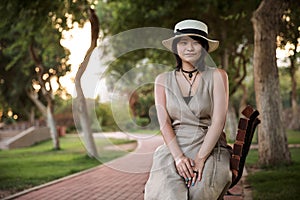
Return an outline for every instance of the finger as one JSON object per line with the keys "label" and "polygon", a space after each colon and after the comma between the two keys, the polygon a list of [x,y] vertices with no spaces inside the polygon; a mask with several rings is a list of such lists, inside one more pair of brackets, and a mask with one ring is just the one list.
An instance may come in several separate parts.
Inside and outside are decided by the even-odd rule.
{"label": "finger", "polygon": [[188,184],[191,179],[188,175],[189,174],[183,173],[183,176],[187,185],[188,185]]}
{"label": "finger", "polygon": [[190,187],[192,182],[192,178],[191,177],[187,184],[188,189]]}
{"label": "finger", "polygon": [[185,179],[185,184],[188,185],[188,178]]}
{"label": "finger", "polygon": [[194,171],[194,178],[193,176],[191,185],[194,186],[198,177],[198,171]]}
{"label": "finger", "polygon": [[200,182],[202,178],[202,170],[198,170],[198,181]]}
{"label": "finger", "polygon": [[183,177],[187,185],[188,180],[189,182],[189,177],[188,176],[185,172],[184,167],[180,167],[178,170],[180,176]]}
{"label": "finger", "polygon": [[177,172],[181,177],[182,175],[182,173],[180,167],[176,166]]}
{"label": "finger", "polygon": [[182,172],[177,173],[182,177],[184,178],[184,176]]}
{"label": "finger", "polygon": [[194,161],[191,159],[190,162],[191,166],[194,167],[195,165]]}
{"label": "finger", "polygon": [[182,171],[185,176],[185,178],[188,178],[190,180],[192,176],[192,174],[191,176],[187,165],[183,165],[182,167]]}
{"label": "finger", "polygon": [[192,184],[192,181],[194,177],[192,176],[193,177],[188,177],[187,185],[188,189]]}
{"label": "finger", "polygon": [[188,160],[188,162],[186,162],[186,167],[188,171],[186,172],[189,173],[189,177],[193,177],[194,176],[193,169],[191,164],[191,160]]}
{"label": "finger", "polygon": [[180,170],[180,174],[179,175],[183,177],[185,180],[186,181],[188,181],[188,177],[186,175],[183,170]]}

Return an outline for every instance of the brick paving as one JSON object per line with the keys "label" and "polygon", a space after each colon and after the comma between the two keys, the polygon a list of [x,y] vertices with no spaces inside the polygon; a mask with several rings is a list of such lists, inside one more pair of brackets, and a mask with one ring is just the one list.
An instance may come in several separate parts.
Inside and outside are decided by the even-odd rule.
{"label": "brick paving", "polygon": [[[143,200],[143,196],[144,186],[148,177],[150,168],[152,163],[152,155],[157,146],[163,143],[162,136],[153,136],[146,138],[138,137],[138,146],[135,151],[123,157],[97,167],[45,184],[5,198],[6,199],[33,200],[105,200]],[[247,199],[240,195],[244,192],[242,182],[241,180],[231,191],[233,193],[239,196],[225,196],[224,200],[234,200]]]}

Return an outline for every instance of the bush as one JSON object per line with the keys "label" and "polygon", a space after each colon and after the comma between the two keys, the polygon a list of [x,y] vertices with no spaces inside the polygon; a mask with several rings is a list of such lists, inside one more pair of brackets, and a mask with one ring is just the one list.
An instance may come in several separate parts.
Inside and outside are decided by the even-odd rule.
{"label": "bush", "polygon": [[92,128],[99,127],[94,124],[100,123],[99,124],[102,131],[114,131],[119,130],[117,125],[114,119],[111,108],[109,103],[101,103],[97,106],[96,107],[96,113],[98,122],[95,122],[95,121],[91,124],[93,124]]}

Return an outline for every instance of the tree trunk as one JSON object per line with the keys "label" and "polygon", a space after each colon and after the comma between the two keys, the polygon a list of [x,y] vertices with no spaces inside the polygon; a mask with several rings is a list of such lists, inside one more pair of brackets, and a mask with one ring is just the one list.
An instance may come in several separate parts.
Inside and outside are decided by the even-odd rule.
{"label": "tree trunk", "polygon": [[[32,91],[28,93],[29,96],[41,112],[47,121],[47,126],[49,127],[51,136],[53,141],[53,147],[56,151],[60,149],[59,142],[58,134],[56,128],[56,124],[53,115],[54,100],[52,86],[51,87],[50,75],[47,79],[43,79],[44,72],[44,68],[41,60],[37,55],[34,49],[34,44],[33,40],[29,48],[29,52],[33,61],[34,61],[35,65],[38,69],[39,70],[36,70],[37,75],[39,84],[41,87],[41,92],[44,98],[47,102],[47,106],[46,106],[38,99],[38,95],[36,92]],[[45,88],[48,83],[49,89]]]}
{"label": "tree trunk", "polygon": [[77,112],[76,112],[79,116],[81,130],[84,136],[84,140],[87,150],[89,156],[92,157],[98,157],[98,153],[97,150],[92,133],[90,119],[88,113],[86,102],[83,91],[82,92],[81,82],[81,78],[84,73],[86,69],[91,55],[94,49],[97,45],[97,41],[99,32],[99,22],[94,10],[90,9],[90,15],[91,31],[92,37],[91,44],[87,52],[83,62],[81,64],[76,74],[75,79],[75,84],[77,96],[75,100],[76,104],[77,105],[72,108],[77,110]]}
{"label": "tree trunk", "polygon": [[234,141],[236,137],[238,124],[237,123],[237,118],[236,114],[235,109],[230,102],[229,105],[227,115],[227,119],[226,128],[229,132],[229,139],[233,141]]}
{"label": "tree trunk", "polygon": [[33,126],[35,121],[35,111],[34,107],[31,107],[29,115],[28,114],[29,118],[28,116],[29,120],[30,126]]}
{"label": "tree trunk", "polygon": [[47,108],[47,124],[50,130],[50,132],[53,144],[53,148],[56,150],[59,150],[60,149],[59,138],[56,127],[56,125],[53,115],[52,107],[51,103],[48,103]]}
{"label": "tree trunk", "polygon": [[278,69],[276,62],[276,39],[282,14],[287,7],[286,1],[280,0],[263,0],[260,5],[254,13],[252,19],[254,30],[254,83],[256,94],[256,101],[258,110],[260,114],[261,123],[258,129],[259,155],[259,162],[263,165],[276,165],[284,163],[290,163],[291,161],[290,153],[288,147],[286,134],[283,125],[281,117],[282,110],[280,94]]}
{"label": "tree trunk", "polygon": [[[294,58],[290,58],[291,64],[290,68],[290,72],[292,87],[291,96],[292,114],[292,120],[289,125],[289,129],[298,130],[300,130],[300,115],[298,107],[297,98],[297,88],[296,73],[296,69],[295,65],[296,59]],[[294,53],[295,53],[294,55],[296,54],[296,50]]]}
{"label": "tree trunk", "polygon": [[47,119],[47,125],[50,130],[50,134],[52,139],[53,145],[53,149],[58,150],[60,149],[60,147],[58,135],[55,122],[53,115],[53,107],[52,102],[48,102],[47,107],[39,100],[37,95],[36,93],[32,91],[27,93],[29,98],[31,99],[40,111],[45,119]]}

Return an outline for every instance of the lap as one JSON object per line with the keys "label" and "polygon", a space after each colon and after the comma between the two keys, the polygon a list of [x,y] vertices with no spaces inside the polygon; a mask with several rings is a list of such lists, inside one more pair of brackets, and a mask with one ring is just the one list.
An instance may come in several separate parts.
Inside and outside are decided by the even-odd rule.
{"label": "lap", "polygon": [[165,200],[163,199],[182,200],[187,199],[188,191],[184,181],[182,177],[178,174],[172,157],[166,146],[161,146],[154,154],[153,159],[153,163],[149,178],[146,184],[145,188],[145,192],[144,199],[147,200]]}
{"label": "lap", "polygon": [[220,195],[222,195],[225,190],[226,192],[231,183],[232,175],[230,168],[230,153],[225,149],[223,149],[218,153],[216,149],[213,154],[208,158],[205,164],[201,181],[197,183],[189,189],[189,193],[190,199],[218,199]]}
{"label": "lap", "polygon": [[229,152],[225,149],[221,148],[221,151],[214,150],[212,154],[207,160],[203,171],[202,180],[193,186],[188,189],[185,184],[184,179],[178,175],[174,162],[174,161],[171,155],[168,151],[167,147],[161,147],[154,154],[153,164],[151,172],[145,188],[145,200],[156,199],[156,200],[163,199],[191,199],[217,199],[224,190],[227,190],[231,182],[230,160],[230,156]]}

